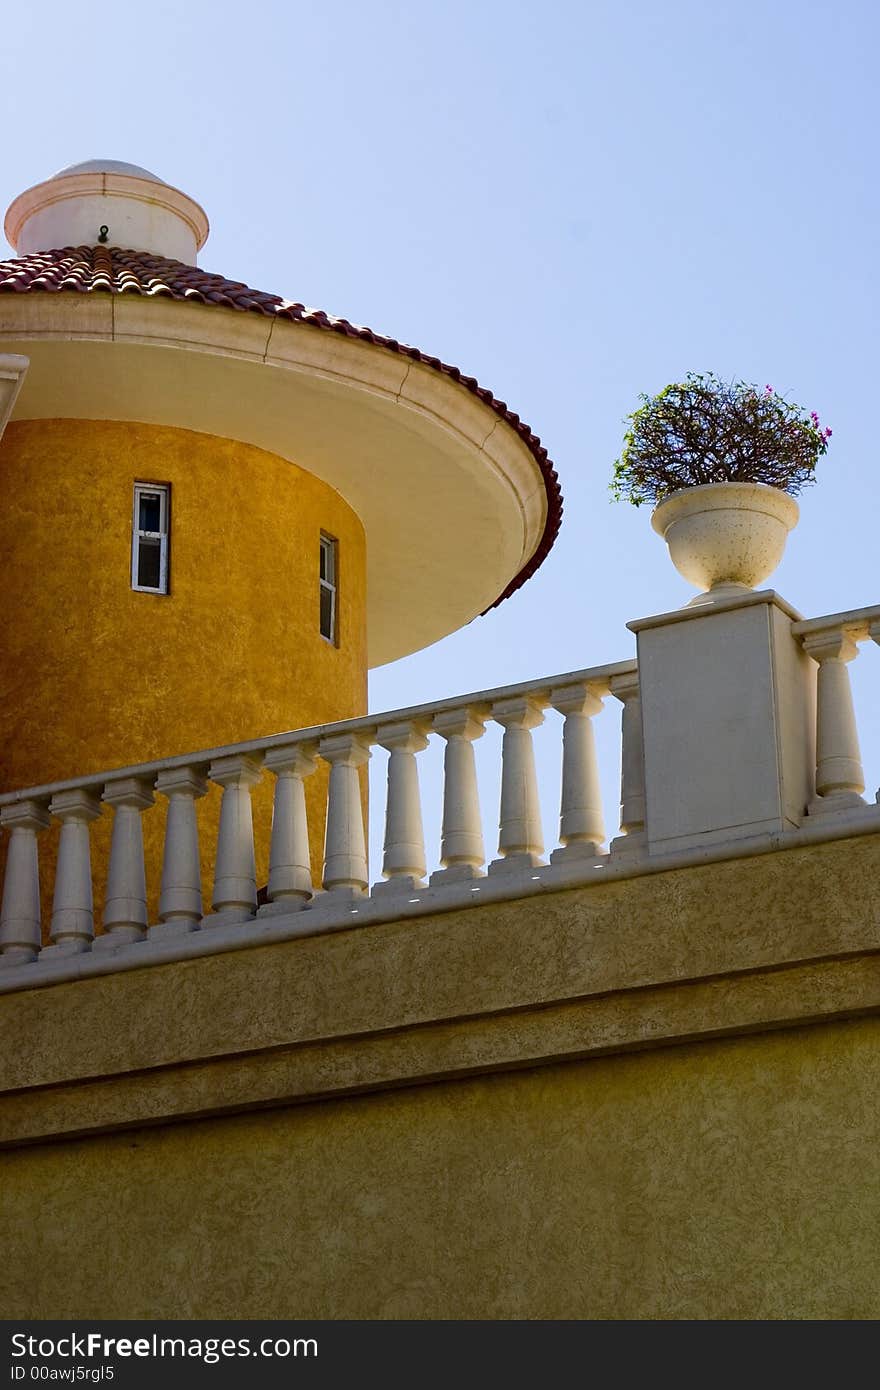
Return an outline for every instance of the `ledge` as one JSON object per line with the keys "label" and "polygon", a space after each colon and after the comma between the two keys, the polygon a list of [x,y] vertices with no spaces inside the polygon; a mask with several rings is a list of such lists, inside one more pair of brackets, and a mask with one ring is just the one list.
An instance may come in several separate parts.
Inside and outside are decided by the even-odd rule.
{"label": "ledge", "polygon": [[775,606],[796,624],[795,631],[799,630],[803,616],[793,606],[773,589],[737,593],[730,596],[708,600],[705,595],[699,595],[698,600],[692,600],[679,608],[628,622],[626,627],[635,634],[653,629],[691,620],[697,618],[764,604]]}
{"label": "ledge", "polygon": [[871,834],[676,868],[503,901],[258,946],[9,995],[0,1012],[0,1142],[5,1146],[225,1113],[734,1034],[827,1021],[880,1011],[880,831]]}

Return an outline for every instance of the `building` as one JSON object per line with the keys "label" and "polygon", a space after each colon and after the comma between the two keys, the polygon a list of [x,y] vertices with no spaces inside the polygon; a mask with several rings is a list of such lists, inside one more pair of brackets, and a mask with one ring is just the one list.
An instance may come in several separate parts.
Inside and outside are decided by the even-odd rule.
{"label": "building", "polygon": [[[10,1317],[876,1317],[876,1072],[879,809],[866,803],[846,668],[861,641],[880,639],[880,607],[805,620],[774,591],[742,592],[635,622],[638,657],[378,715],[364,710],[365,670],[432,642],[515,591],[546,555],[562,515],[557,479],[539,442],[503,402],[420,351],[196,268],[208,221],[193,200],[136,167],[95,160],[22,193],[6,217],[16,258],[0,266],[0,461],[6,565],[3,825],[9,833],[0,934],[4,1072],[0,1110]],[[530,733],[551,709],[563,719],[559,846],[544,858]],[[608,697],[622,712],[621,829],[607,848],[590,721]],[[472,745],[490,719],[504,726],[499,851],[484,853]],[[417,765],[429,736],[446,742],[441,867],[426,880]],[[383,880],[372,885],[365,854],[363,764],[388,752]],[[413,498],[432,525],[412,527]]]}
{"label": "building", "polygon": [[[11,571],[0,635],[9,673],[28,672],[27,699],[3,699],[4,785],[27,786],[183,751],[364,714],[367,670],[437,640],[514,590],[543,559],[560,525],[559,485],[539,442],[507,408],[458,372],[410,348],[194,267],[209,224],[199,204],[136,166],[94,160],[66,171],[18,196],[8,211],[5,231],[19,255],[4,274],[3,343],[30,359],[12,421],[4,436],[5,518],[1,543]],[[326,778],[319,772],[312,785],[315,863],[320,861]],[[258,831],[269,826],[272,793],[266,784],[253,794]],[[202,818],[213,840],[218,796]],[[94,851],[105,862],[109,846],[101,824]],[[145,818],[148,857],[161,849],[150,841],[156,817]],[[414,511],[431,513],[431,527],[413,525]],[[265,886],[266,856],[256,866]]]}

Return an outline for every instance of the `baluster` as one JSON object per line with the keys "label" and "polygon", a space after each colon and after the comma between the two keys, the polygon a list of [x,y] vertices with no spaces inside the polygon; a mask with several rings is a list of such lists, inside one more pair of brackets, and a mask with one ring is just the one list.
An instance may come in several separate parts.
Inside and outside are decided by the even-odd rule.
{"label": "baluster", "polygon": [[269,749],[265,756],[265,766],[276,774],[274,795],[268,888],[269,902],[259,908],[258,917],[302,909],[313,895],[308,824],[306,810],[304,778],[314,772],[316,765],[313,746],[298,745],[291,747]]}
{"label": "baluster", "polygon": [[0,913],[0,964],[7,966],[23,964],[35,960],[41,948],[41,924],[37,832],[48,828],[50,819],[45,806],[33,800],[25,800],[3,807],[0,811],[0,824],[11,832],[8,844],[6,869]]}
{"label": "baluster", "polygon": [[485,733],[484,721],[471,710],[444,711],[435,715],[432,724],[433,730],[445,739],[443,809],[440,862],[443,867],[430,876],[430,885],[482,877],[485,858],[473,742]]}
{"label": "baluster", "polygon": [[562,848],[554,850],[550,857],[551,863],[594,858],[601,854],[605,836],[592,717],[602,710],[602,699],[588,683],[550,691],[550,704],[564,716],[561,802],[560,813],[560,840]]}
{"label": "baluster", "polygon": [[612,676],[610,683],[610,693],[622,703],[621,728],[621,772],[620,835],[611,842],[610,849],[613,854],[640,853],[646,845],[644,750],[641,703],[638,671]]}
{"label": "baluster", "polygon": [[857,644],[844,629],[828,629],[804,634],[803,649],[818,662],[817,689],[817,741],[816,798],[810,803],[809,812],[811,816],[864,805],[864,777],[847,663],[857,655]]}
{"label": "baluster", "polygon": [[373,895],[391,895],[415,891],[423,886],[426,864],[417,760],[415,754],[427,747],[428,740],[422,726],[411,720],[383,726],[377,731],[376,742],[389,753],[383,869],[386,882],[373,885]]}
{"label": "baluster", "polygon": [[212,906],[215,911],[202,919],[202,928],[249,921],[254,916],[257,902],[254,842],[251,789],[261,778],[260,764],[255,758],[245,755],[228,755],[209,765],[209,778],[223,787],[218,835]]}
{"label": "baluster", "polygon": [[89,824],[101,816],[101,805],[97,798],[84,790],[73,790],[56,794],[49,804],[49,812],[61,821],[61,825],[50,933],[53,945],[44,951],[44,956],[71,954],[90,950],[94,937],[93,891],[90,852],[90,837]]}
{"label": "baluster", "polygon": [[336,895],[360,899],[368,888],[368,871],[359,770],[371,757],[369,744],[361,734],[336,734],[319,742],[318,751],[321,757],[330,764],[330,771],[324,856],[323,887]]}
{"label": "baluster", "polygon": [[516,697],[496,702],[491,709],[491,717],[503,726],[501,799],[499,823],[499,857],[489,865],[489,874],[542,866],[543,840],[531,730],[543,723],[543,712],[534,699],[527,697]]}
{"label": "baluster", "polygon": [[[880,645],[880,620],[875,620],[869,624],[869,637],[875,644]],[[880,789],[878,789],[875,795],[875,799],[876,803],[880,804]]]}
{"label": "baluster", "polygon": [[120,945],[141,940],[145,937],[148,922],[142,822],[142,812],[155,803],[152,788],[149,782],[136,778],[128,778],[106,784],[102,801],[114,808],[109,867],[103,918],[104,933],[95,943],[96,950],[114,949]]}
{"label": "baluster", "polygon": [[164,842],[163,863],[159,905],[159,923],[149,929],[150,939],[187,934],[199,928],[203,914],[201,883],[201,865],[195,800],[204,796],[208,788],[207,780],[192,766],[161,770],[156,777],[156,790],[168,799]]}

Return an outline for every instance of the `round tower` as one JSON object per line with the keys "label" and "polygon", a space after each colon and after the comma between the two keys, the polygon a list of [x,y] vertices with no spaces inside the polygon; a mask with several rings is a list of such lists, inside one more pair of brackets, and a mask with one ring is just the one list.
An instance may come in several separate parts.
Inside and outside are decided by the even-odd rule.
{"label": "round tower", "polygon": [[[508,596],[536,569],[552,544],[562,512],[556,476],[539,441],[507,406],[458,370],[388,337],[196,266],[209,223],[199,203],[142,168],[107,159],[74,165],[14,199],[4,225],[16,257],[0,264],[0,541],[6,574],[0,624],[0,739],[3,789],[18,788],[365,713],[367,670],[431,644]],[[268,791],[254,800],[257,820],[270,816]]]}

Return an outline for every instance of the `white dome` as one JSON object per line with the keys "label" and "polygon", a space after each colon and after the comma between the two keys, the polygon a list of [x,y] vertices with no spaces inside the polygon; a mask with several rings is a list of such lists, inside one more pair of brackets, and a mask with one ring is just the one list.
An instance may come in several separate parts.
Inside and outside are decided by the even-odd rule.
{"label": "white dome", "polygon": [[70,165],[52,175],[50,179],[56,179],[74,174],[87,173],[114,173],[136,177],[160,183],[164,182],[150,171],[140,166],[122,161],[107,159],[93,159]]}

